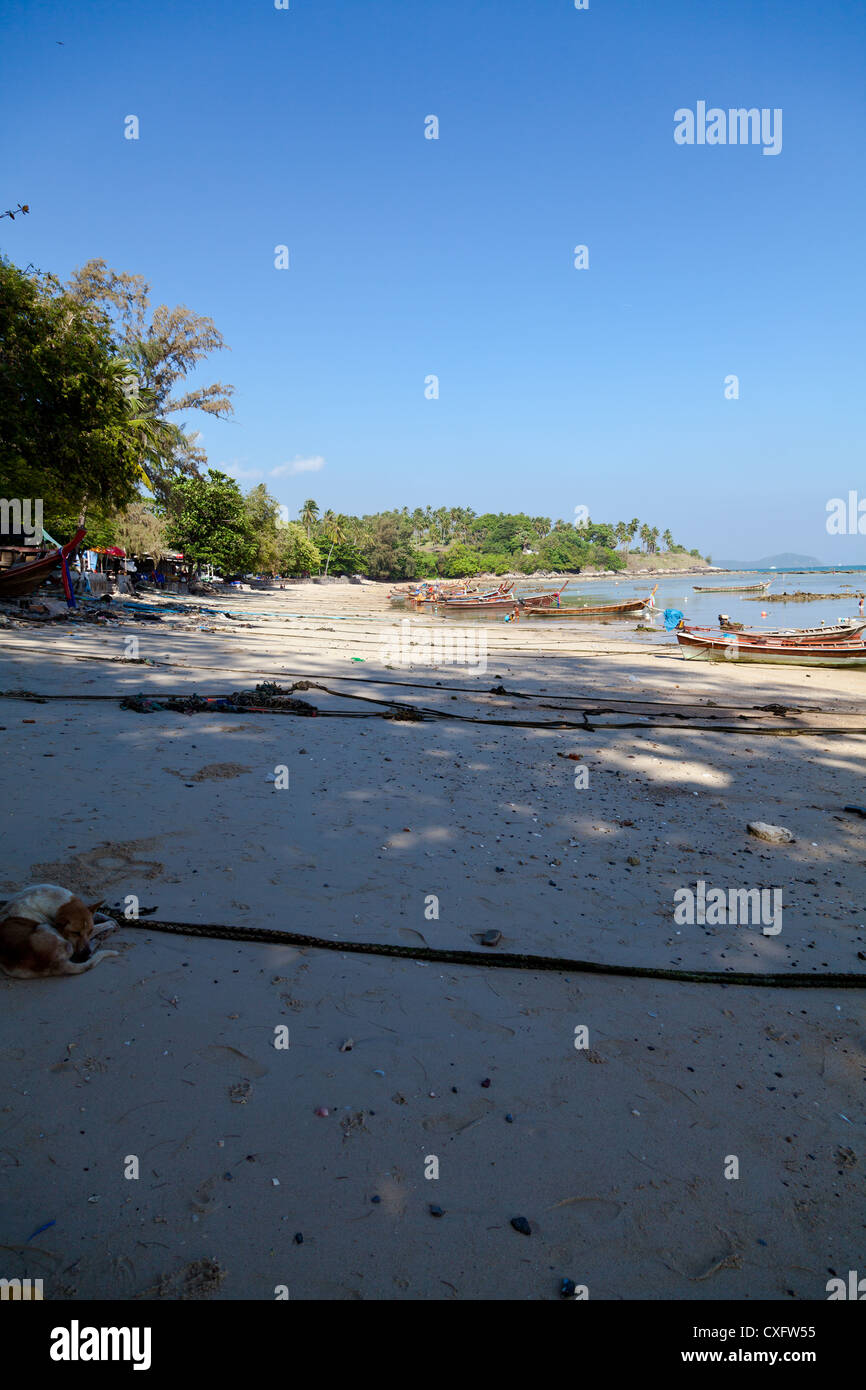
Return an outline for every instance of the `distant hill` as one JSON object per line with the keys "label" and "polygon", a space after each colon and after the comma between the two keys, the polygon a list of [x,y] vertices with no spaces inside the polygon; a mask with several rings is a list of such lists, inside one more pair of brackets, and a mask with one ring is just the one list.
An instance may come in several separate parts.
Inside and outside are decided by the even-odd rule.
{"label": "distant hill", "polygon": [[722,561],[716,562],[720,567],[733,570],[738,569],[800,569],[824,566],[825,562],[815,557],[788,552],[784,552],[757,560],[745,561]]}

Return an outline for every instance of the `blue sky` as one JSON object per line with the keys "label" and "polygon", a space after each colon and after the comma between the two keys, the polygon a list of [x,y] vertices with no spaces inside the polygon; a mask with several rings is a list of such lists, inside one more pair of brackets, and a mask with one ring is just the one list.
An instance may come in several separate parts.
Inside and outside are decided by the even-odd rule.
{"label": "blue sky", "polygon": [[[64,276],[93,255],[150,279],[155,300],[212,315],[233,351],[214,358],[202,377],[236,384],[233,420],[198,419],[211,464],[235,472],[245,486],[263,480],[293,514],[307,495],[344,513],[431,503],[569,517],[582,504],[600,521],[641,517],[717,558],[754,558],[786,548],[837,562],[866,560],[863,537],[827,536],[825,502],[854,488],[865,499],[863,250],[866,11],[861,0],[594,1],[582,12],[569,0],[292,0],[286,12],[267,0],[6,4],[0,90],[3,208],[27,201],[32,215],[0,223],[4,253]],[[710,106],[783,109],[783,151],[767,157],[759,146],[677,146],[673,112],[703,100]],[[126,115],[140,117],[140,139],[123,139]],[[274,247],[289,246],[290,270],[274,269]],[[573,268],[575,245],[589,246],[589,269]],[[440,139],[424,139],[426,116],[439,117]],[[739,400],[724,399],[727,375],[739,376]],[[439,400],[424,398],[428,375],[439,376]]]}

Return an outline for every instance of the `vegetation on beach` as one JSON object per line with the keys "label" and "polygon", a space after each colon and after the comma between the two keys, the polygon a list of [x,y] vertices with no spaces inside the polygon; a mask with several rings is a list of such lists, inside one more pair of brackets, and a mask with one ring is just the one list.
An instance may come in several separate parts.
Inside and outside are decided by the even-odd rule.
{"label": "vegetation on beach", "polygon": [[482,513],[464,507],[397,509],[355,517],[321,510],[313,498],[301,503],[295,523],[262,483],[245,495],[230,475],[209,467],[196,433],[176,418],[196,409],[220,419],[232,414],[232,387],[221,382],[189,387],[186,379],[206,357],[227,347],[213,321],[182,306],[150,305],[150,287],[142,276],[115,270],[96,258],[75,271],[65,285],[51,275],[21,269],[0,258],[0,473],[4,495],[42,499],[45,528],[58,537],[68,536],[83,521],[91,545],[120,545],[129,552],[161,556],[171,549],[181,551],[197,571],[208,564],[222,574],[362,574],[385,579],[459,578],[488,573],[625,569],[638,537],[646,557],[657,555],[660,538],[671,555],[686,555],[670,533],[635,519],[625,522],[564,521],[526,514]]}

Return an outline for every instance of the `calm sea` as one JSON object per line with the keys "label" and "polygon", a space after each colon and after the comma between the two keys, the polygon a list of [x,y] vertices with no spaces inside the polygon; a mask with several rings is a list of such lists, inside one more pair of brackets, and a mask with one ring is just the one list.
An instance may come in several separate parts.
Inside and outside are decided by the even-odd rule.
{"label": "calm sea", "polygon": [[[718,627],[720,613],[753,629],[783,627],[809,627],[838,622],[841,617],[859,617],[859,593],[866,592],[866,566],[851,567],[844,572],[825,568],[796,571],[748,571],[711,575],[672,576],[578,580],[563,593],[562,605],[619,603],[647,595],[657,582],[654,622],[661,626],[661,615],[665,608],[681,609],[688,625]],[[770,579],[771,586],[766,597],[733,593],[712,594],[696,592],[694,585],[738,585]],[[632,617],[604,623],[605,638],[634,638],[636,623],[644,619]],[[561,581],[515,582],[515,592],[525,594],[556,588]],[[819,598],[779,602],[767,601],[773,593],[837,594],[828,600]],[[559,626],[557,619],[520,619],[535,626]],[[580,632],[585,626],[566,620],[561,625]],[[471,621],[479,615],[465,615],[446,621]],[[486,621],[504,620],[503,615],[489,616]],[[639,635],[652,640],[649,633]]]}

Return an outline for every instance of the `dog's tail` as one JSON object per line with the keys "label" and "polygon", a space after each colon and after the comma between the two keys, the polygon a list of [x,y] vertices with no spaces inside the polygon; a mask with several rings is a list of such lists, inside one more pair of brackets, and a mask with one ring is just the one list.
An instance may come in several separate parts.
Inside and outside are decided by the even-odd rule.
{"label": "dog's tail", "polygon": [[105,958],[112,956],[118,956],[120,952],[107,949],[99,949],[84,962],[76,963],[67,960],[62,969],[58,973],[65,975],[76,975],[88,971]]}

